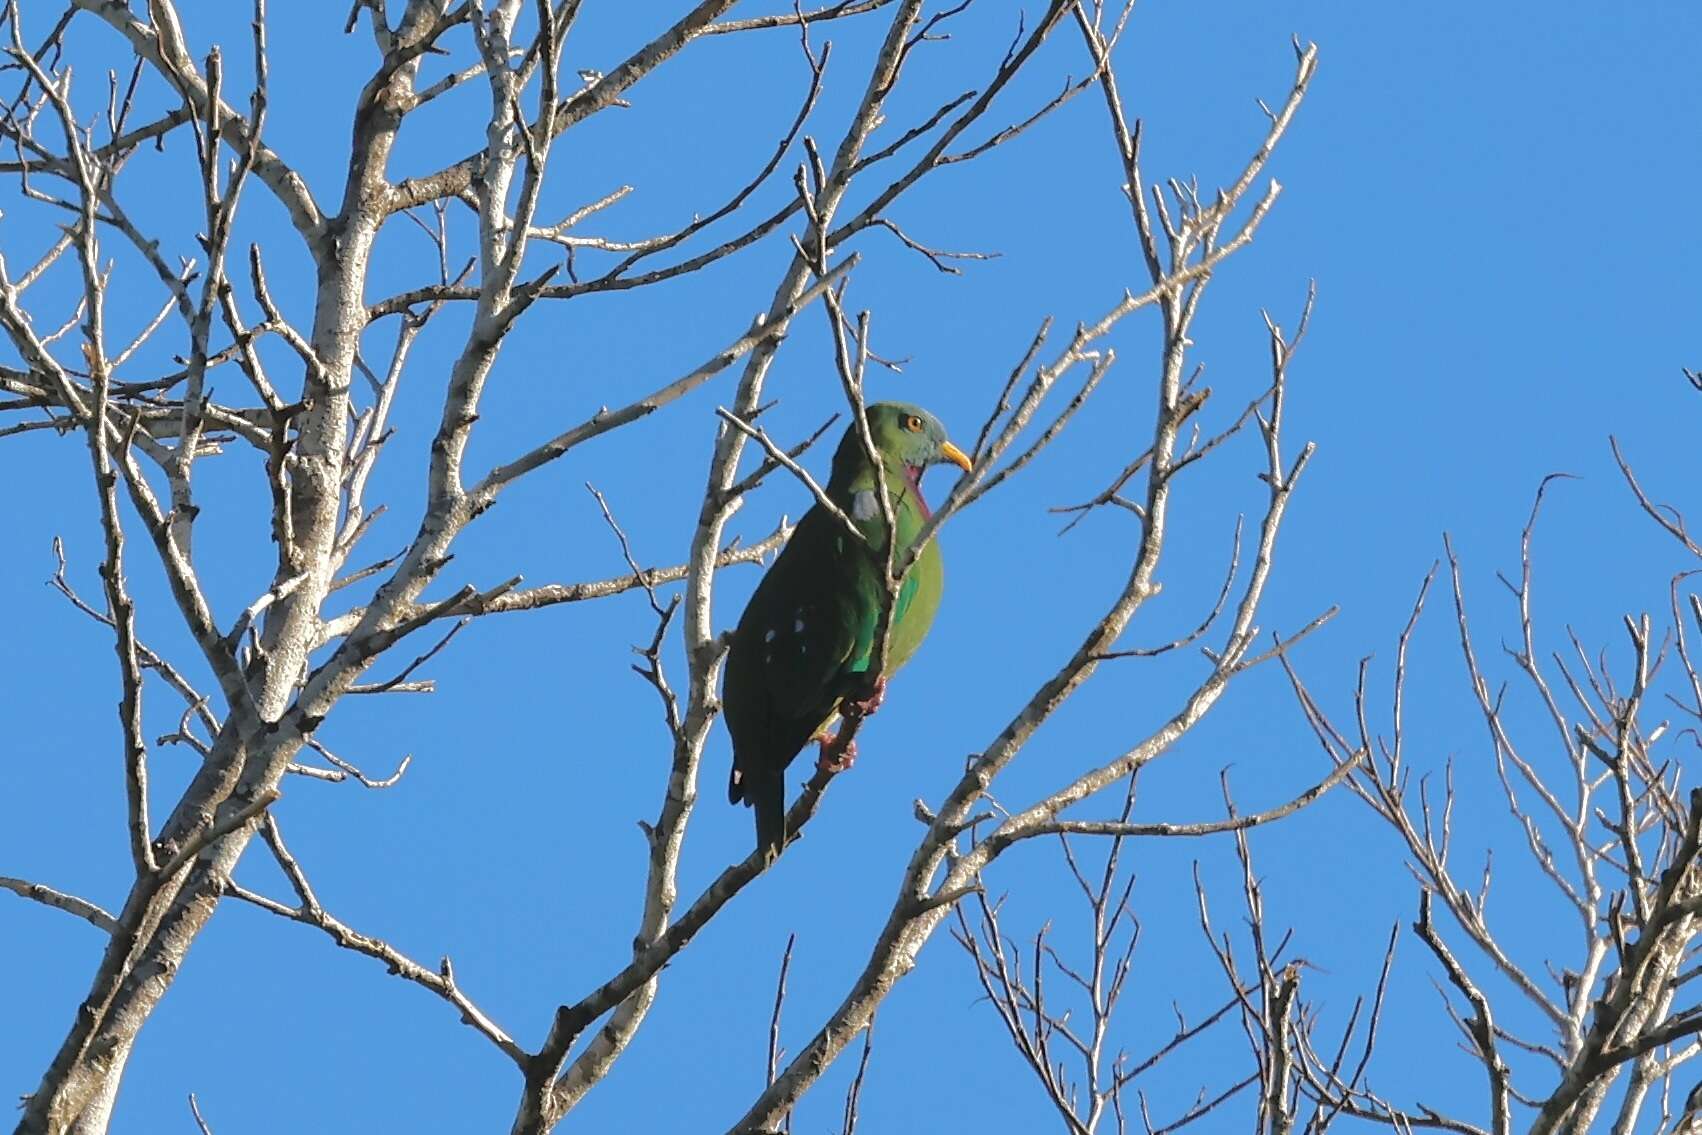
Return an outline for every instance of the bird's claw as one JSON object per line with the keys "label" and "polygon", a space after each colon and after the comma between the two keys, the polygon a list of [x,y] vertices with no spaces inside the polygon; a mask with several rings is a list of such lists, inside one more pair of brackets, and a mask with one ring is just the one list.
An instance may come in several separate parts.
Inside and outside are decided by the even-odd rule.
{"label": "bird's claw", "polygon": [[844,742],[843,749],[836,757],[832,755],[834,750],[839,744],[839,733],[828,734],[824,733],[815,738],[821,747],[817,763],[818,773],[835,774],[846,771],[854,765],[857,755],[857,746],[854,739],[849,739]]}
{"label": "bird's claw", "polygon": [[866,696],[860,699],[847,699],[843,706],[858,716],[867,717],[877,712],[884,702],[887,685],[886,676],[877,678],[872,688]]}

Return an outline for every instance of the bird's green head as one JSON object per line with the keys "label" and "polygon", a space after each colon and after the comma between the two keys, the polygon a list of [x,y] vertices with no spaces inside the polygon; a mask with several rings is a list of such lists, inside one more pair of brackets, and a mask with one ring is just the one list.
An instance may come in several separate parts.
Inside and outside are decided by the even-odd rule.
{"label": "bird's green head", "polygon": [[[971,458],[948,440],[944,427],[934,416],[917,406],[898,402],[883,402],[866,406],[866,412],[872,438],[889,474],[896,474],[916,483],[925,469],[931,465],[950,462],[969,472],[972,468]],[[835,455],[833,466],[833,481],[849,484],[868,464],[854,423],[847,431]]]}

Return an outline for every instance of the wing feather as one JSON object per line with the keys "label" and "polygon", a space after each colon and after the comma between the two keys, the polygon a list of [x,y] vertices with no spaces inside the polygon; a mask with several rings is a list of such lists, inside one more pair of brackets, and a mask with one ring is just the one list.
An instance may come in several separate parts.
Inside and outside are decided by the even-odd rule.
{"label": "wing feather", "polygon": [[835,709],[860,628],[858,571],[867,571],[866,556],[844,547],[844,536],[831,516],[818,508],[810,510],[759,585],[734,632],[727,665],[725,704],[735,751],[735,795],[740,775],[771,776],[779,774]]}

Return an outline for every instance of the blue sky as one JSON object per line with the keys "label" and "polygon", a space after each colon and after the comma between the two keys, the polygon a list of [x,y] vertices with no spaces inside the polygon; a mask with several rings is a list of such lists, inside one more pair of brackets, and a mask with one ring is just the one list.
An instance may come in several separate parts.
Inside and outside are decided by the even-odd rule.
{"label": "blue sky", "polygon": [[[1262,626],[1291,629],[1333,603],[1342,614],[1298,656],[1315,691],[1341,712],[1361,655],[1385,666],[1420,579],[1452,532],[1486,651],[1515,630],[1495,571],[1516,568],[1518,534],[1541,476],[1565,470],[1537,539],[1539,615],[1554,647],[1569,623],[1589,645],[1621,648],[1620,613],[1663,609],[1678,550],[1637,513],[1606,446],[1617,435],[1657,498],[1682,500],[1694,483],[1698,399],[1678,371],[1702,360],[1694,330],[1702,242],[1689,205],[1702,171],[1694,65],[1702,19],[1690,5],[1223,3],[1147,0],[1118,57],[1128,109],[1146,121],[1146,174],[1222,183],[1241,167],[1292,74],[1291,35],[1319,44],[1320,75],[1272,169],[1285,191],[1257,240],[1214,279],[1193,336],[1220,414],[1261,387],[1268,367],[1261,307],[1290,325],[1314,279],[1318,310],[1292,375],[1289,436],[1320,447],[1291,509]],[[329,911],[428,963],[448,952],[467,991],[526,1045],[537,1044],[556,1004],[586,992],[620,964],[636,922],[645,848],[634,821],[655,814],[667,761],[654,695],[626,666],[652,625],[641,595],[477,623],[429,666],[440,692],[341,705],[320,736],[373,771],[415,757],[399,787],[383,792],[292,781],[276,812]],[[1119,363],[1063,444],[944,533],[948,593],[930,642],[900,679],[808,836],[665,971],[659,1003],[629,1054],[562,1130],[724,1130],[760,1089],[774,976],[788,933],[797,933],[785,1043],[803,1044],[861,968],[918,833],[909,801],[937,798],[1075,644],[1121,583],[1136,536],[1130,517],[1101,513],[1061,538],[1051,507],[1089,497],[1146,442],[1158,341],[1150,312],[1115,332]],[[219,1132],[501,1130],[518,1096],[513,1068],[436,999],[300,925],[222,907],[143,1035],[124,1086],[117,1130],[188,1131],[191,1090]],[[864,236],[850,303],[873,310],[876,350],[912,361],[873,392],[927,404],[964,441],[1043,317],[1094,318],[1144,280],[1099,99],[1085,95],[1004,151],[929,177],[894,213],[925,244],[1003,254],[946,278],[881,232]],[[64,536],[75,584],[94,597],[100,544],[82,443],[31,434],[0,443],[4,483],[0,715],[11,725],[0,771],[0,868],[118,906],[128,871],[112,657],[106,637],[47,590],[53,535]],[[805,71],[791,32],[701,42],[556,147],[545,217],[633,183],[596,231],[628,238],[665,230],[744,183],[795,111]],[[696,365],[745,328],[790,252],[782,237],[702,275],[631,296],[597,297],[539,311],[515,334],[494,378],[470,461],[480,468]],[[584,481],[604,491],[645,563],[679,562],[689,538],[725,377],[653,419],[580,451],[518,487],[460,543],[455,568],[468,580],[575,581],[623,570]],[[881,1012],[863,1104],[865,1131],[1047,1129],[1053,1114],[978,996],[968,962],[941,933]],[[1391,835],[1342,793],[1253,840],[1274,927],[1292,926],[1328,1033],[1374,980],[1390,925],[1412,920],[1417,896]],[[1413,759],[1430,770],[1457,761],[1461,860],[1506,848],[1494,909],[1538,958],[1561,926],[1549,894],[1524,875],[1441,605],[1414,645]],[[1168,1035],[1172,999],[1195,1015],[1223,998],[1193,913],[1190,865],[1199,859],[1220,928],[1240,926],[1230,845],[1149,840],[1129,852],[1143,939],[1114,1042],[1140,1054]],[[1324,765],[1279,672],[1253,674],[1144,782],[1136,816],[1181,820],[1217,816],[1217,773],[1228,765],[1243,808],[1269,805],[1320,777]],[[274,5],[270,141],[334,204],[353,96],[372,61],[368,38],[340,35],[344,4]],[[0,955],[13,975],[0,1002],[0,1093],[30,1092],[70,1021],[103,944],[82,922],[0,895]],[[1143,737],[1205,664],[1182,658],[1112,665],[1031,744],[998,794],[1020,804]],[[1158,599],[1130,631],[1136,645],[1172,639],[1211,602],[1237,511],[1258,506],[1262,457],[1245,437],[1180,491]],[[1454,1049],[1421,943],[1404,931],[1375,1084],[1393,1098],[1452,1102],[1481,1119],[1479,1071]],[[270,581],[255,463],[204,466],[203,577],[225,623]],[[375,559],[411,534],[435,406],[462,324],[452,312],[422,338],[375,492],[392,510],[368,540]],[[906,82],[887,132],[981,79],[1014,33],[1014,4],[976,6]],[[1061,949],[1079,941],[1082,917],[1052,847],[1008,853],[988,875],[1019,934],[1053,917]],[[773,370],[774,432],[802,437],[840,404],[818,312],[812,312]],[[749,814],[721,802],[728,744],[717,728],[682,875],[688,896],[748,848]],[[567,69],[608,69],[673,17],[671,5],[589,4],[568,46]],[[391,172],[420,173],[479,145],[484,94],[470,87],[406,129]],[[184,251],[199,221],[176,138],[170,156],[137,158],[129,206]],[[286,312],[306,321],[312,275],[266,194],[251,186],[243,215]],[[881,28],[864,19],[833,26],[834,60],[811,133],[837,137]],[[1176,1063],[1149,1095],[1155,1120],[1170,1118],[1246,1054],[1229,1029]],[[247,82],[246,5],[183,4],[192,51],[223,43],[235,89]],[[1061,32],[992,120],[1019,119],[1085,66],[1077,40]],[[374,299],[431,273],[427,244],[402,221],[383,237]],[[189,657],[140,541],[132,560],[145,640]],[[778,477],[747,503],[734,528],[756,538],[809,503],[802,487]],[[849,1058],[803,1104],[796,1131],[836,1131]],[[0,249],[17,265],[52,237],[11,194]],[[143,272],[123,261],[114,317],[134,326],[158,304]],[[157,812],[190,774],[183,750],[154,754]],[[93,23],[79,32],[90,91],[114,45]],[[724,574],[716,620],[730,626],[757,575]],[[282,898],[284,880],[253,853],[238,878]],[[170,730],[179,711],[160,690],[150,700],[149,736]],[[791,191],[785,178],[758,196],[771,207]],[[40,291],[70,296],[70,273]]]}

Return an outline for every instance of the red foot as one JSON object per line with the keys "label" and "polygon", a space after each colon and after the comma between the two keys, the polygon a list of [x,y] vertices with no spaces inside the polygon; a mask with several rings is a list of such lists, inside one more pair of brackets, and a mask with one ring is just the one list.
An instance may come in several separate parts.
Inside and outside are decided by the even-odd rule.
{"label": "red foot", "polygon": [[867,717],[877,712],[884,702],[887,686],[887,679],[883,676],[877,679],[871,692],[864,699],[847,699],[844,704],[844,708],[859,716]]}
{"label": "red foot", "polygon": [[842,753],[835,759],[830,756],[830,752],[838,742],[839,737],[838,733],[828,734],[823,733],[814,738],[820,744],[820,753],[817,763],[818,772],[837,774],[848,770],[854,765],[857,755],[857,746],[854,739],[847,742]]}

